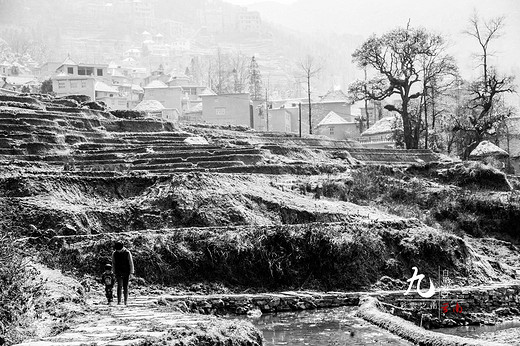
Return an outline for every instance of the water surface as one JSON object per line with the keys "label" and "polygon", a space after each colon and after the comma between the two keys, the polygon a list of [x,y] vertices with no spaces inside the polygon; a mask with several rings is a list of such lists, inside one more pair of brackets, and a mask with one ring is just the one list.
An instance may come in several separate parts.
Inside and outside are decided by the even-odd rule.
{"label": "water surface", "polygon": [[335,345],[371,345],[384,346],[388,345],[397,346],[404,345],[408,346],[412,344],[390,333],[354,316],[357,307],[342,307],[336,308],[269,314],[265,314],[258,318],[247,318],[264,333],[265,345],[269,346],[280,345],[295,346],[307,345],[312,346]]}

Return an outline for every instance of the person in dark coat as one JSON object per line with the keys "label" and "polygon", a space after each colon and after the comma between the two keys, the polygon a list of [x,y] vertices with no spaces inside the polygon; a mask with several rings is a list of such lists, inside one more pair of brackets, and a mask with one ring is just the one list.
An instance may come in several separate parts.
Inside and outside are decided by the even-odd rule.
{"label": "person in dark coat", "polygon": [[114,242],[114,251],[112,255],[112,262],[113,272],[117,280],[117,293],[118,305],[122,304],[121,303],[121,296],[122,290],[124,295],[124,304],[127,305],[128,295],[128,287],[130,276],[134,274],[134,266],[132,256],[129,250],[125,248],[121,242]]}

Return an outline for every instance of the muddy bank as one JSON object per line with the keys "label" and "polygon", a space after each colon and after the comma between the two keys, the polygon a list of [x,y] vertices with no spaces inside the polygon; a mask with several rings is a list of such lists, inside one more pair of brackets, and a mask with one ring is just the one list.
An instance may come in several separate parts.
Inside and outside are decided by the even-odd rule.
{"label": "muddy bank", "polygon": [[75,236],[38,237],[29,240],[29,244],[36,247],[41,254],[41,260],[49,265],[74,272],[80,275],[98,272],[110,257],[114,240],[122,238],[134,255],[136,266],[136,275],[147,282],[171,285],[182,283],[214,281],[231,286],[271,289],[290,289],[313,288],[326,291],[335,289],[350,290],[369,287],[385,276],[393,277],[400,289],[410,273],[408,268],[418,265],[423,273],[436,278],[439,265],[450,269],[459,284],[478,283],[490,279],[482,263],[476,263],[474,253],[461,238],[440,232],[412,220],[380,221],[357,221],[353,219],[348,222],[327,224],[317,223],[298,225],[242,227],[184,228],[154,231]]}

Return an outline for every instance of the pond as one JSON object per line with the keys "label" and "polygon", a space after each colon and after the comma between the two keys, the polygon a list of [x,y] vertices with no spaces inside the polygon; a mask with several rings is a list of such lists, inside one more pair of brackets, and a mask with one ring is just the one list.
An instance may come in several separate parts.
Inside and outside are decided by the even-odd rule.
{"label": "pond", "polygon": [[262,331],[265,341],[265,345],[272,346],[276,345],[297,346],[306,345],[313,346],[336,345],[374,345],[381,346],[390,345],[394,346],[403,345],[408,346],[412,344],[353,315],[358,307],[341,307],[336,308],[265,314],[258,318],[248,318],[254,325]]}

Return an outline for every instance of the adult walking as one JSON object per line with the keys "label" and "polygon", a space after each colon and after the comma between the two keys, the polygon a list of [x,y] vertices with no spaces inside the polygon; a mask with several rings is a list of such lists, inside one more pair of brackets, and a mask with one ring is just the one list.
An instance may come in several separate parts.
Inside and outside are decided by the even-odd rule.
{"label": "adult walking", "polygon": [[124,247],[123,243],[119,242],[114,242],[114,251],[112,255],[112,265],[113,271],[117,280],[117,295],[118,305],[122,304],[121,303],[121,296],[122,290],[124,295],[124,304],[127,305],[128,295],[128,288],[130,276],[134,274],[134,266],[132,256],[130,251]]}

